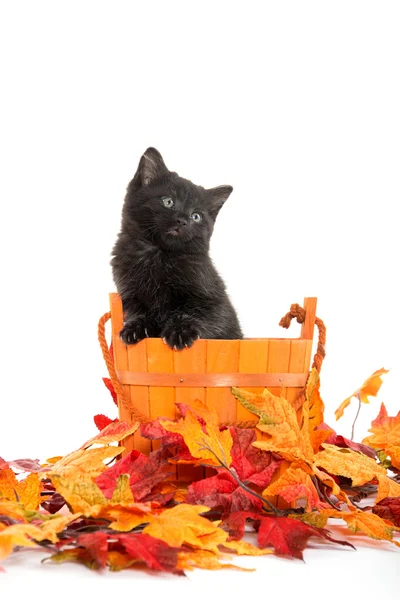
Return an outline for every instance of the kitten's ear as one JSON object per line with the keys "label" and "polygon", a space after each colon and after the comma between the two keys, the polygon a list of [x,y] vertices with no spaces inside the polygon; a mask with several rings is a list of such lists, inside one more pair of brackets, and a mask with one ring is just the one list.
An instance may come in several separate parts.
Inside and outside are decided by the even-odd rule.
{"label": "kitten's ear", "polygon": [[152,147],[149,147],[142,156],[139,163],[138,169],[134,177],[135,183],[144,186],[148,186],[160,179],[164,176],[169,173],[167,168],[159,151]]}
{"label": "kitten's ear", "polygon": [[207,195],[210,201],[210,213],[215,219],[223,205],[229,197],[233,190],[233,187],[228,185],[224,185],[213,188],[207,190]]}

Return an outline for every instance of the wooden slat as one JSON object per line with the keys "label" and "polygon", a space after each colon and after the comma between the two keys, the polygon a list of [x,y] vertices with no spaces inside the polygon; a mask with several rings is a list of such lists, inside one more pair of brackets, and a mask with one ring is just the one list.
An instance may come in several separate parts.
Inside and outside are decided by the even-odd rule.
{"label": "wooden slat", "polygon": [[[131,345],[127,346],[129,371],[140,372],[147,373],[147,349],[146,340],[143,340],[135,345]],[[130,385],[130,397],[132,405],[142,413],[146,417],[150,418],[149,388],[146,386],[134,386]],[[139,430],[134,435],[134,448],[141,452],[148,454],[151,450],[151,441],[141,436]],[[123,380],[119,378],[121,382]]]}
{"label": "wooden slat", "polygon": [[[269,345],[268,363],[267,368],[268,372],[288,372],[289,368],[289,364],[291,347],[291,339],[286,340],[276,341],[270,340]],[[286,398],[286,388],[277,387],[268,388],[274,395],[279,396],[283,390],[283,394]],[[290,505],[281,498],[277,497],[274,502],[280,508],[286,508]],[[274,477],[278,478],[279,474],[277,472]],[[281,468],[277,471],[281,472]]]}
{"label": "wooden slat", "polygon": [[[207,372],[212,373],[234,373],[238,371],[239,355],[239,340],[233,340],[227,345],[225,340],[207,340]],[[227,422],[236,420],[236,400],[233,396],[229,388],[207,388],[206,395],[206,403],[209,408],[214,408],[218,415],[220,422]]]}
{"label": "wooden slat", "polygon": [[[304,372],[305,380],[308,376],[306,361],[306,355],[307,347],[311,341],[299,339],[300,340],[291,340],[291,347],[289,363],[289,373],[296,372]],[[298,396],[302,388],[287,387],[286,398],[292,403]],[[303,387],[305,386],[306,381],[305,381]]]}
{"label": "wooden slat", "polygon": [[[185,374],[184,381],[181,386],[175,389],[176,402],[192,405],[196,399],[205,402],[205,387],[186,387],[185,384],[187,379],[186,374],[200,374],[202,379],[206,370],[206,358],[207,344],[206,340],[197,340],[192,347],[184,350],[173,353],[174,370],[178,377],[178,383],[181,378],[181,374]],[[177,480],[184,482],[194,481],[197,479],[202,479],[205,475],[204,468],[191,465],[177,465]]]}
{"label": "wooden slat", "polygon": [[[242,373],[251,372],[265,374],[267,369],[269,344],[267,340],[240,340],[239,357],[239,372]],[[249,411],[237,401],[237,421],[258,420],[258,417]],[[254,393],[261,393],[266,385],[263,385],[259,387],[246,387],[245,389]]]}
{"label": "wooden slat", "polygon": [[[115,366],[117,370],[124,370],[129,368],[128,359],[127,347],[118,336],[123,327],[123,316],[122,303],[118,294],[112,292],[109,297],[110,301],[110,305],[112,326],[112,338],[114,361]],[[119,419],[131,423],[131,417],[130,413],[123,404],[120,397],[118,397],[118,405]],[[134,447],[134,440],[133,436],[130,436],[124,440],[124,447],[126,452],[132,450]],[[125,397],[130,398],[130,385],[124,385]]]}
{"label": "wooden slat", "polygon": [[[116,371],[121,382],[133,386],[141,386],[174,387],[178,390],[182,388],[188,391],[192,388],[198,389],[201,396],[204,387],[211,388],[252,387],[262,386],[263,387],[279,386],[288,387],[304,387],[306,378],[304,373],[229,373],[150,373],[123,371]],[[183,355],[186,351],[179,353]],[[306,341],[299,340],[303,343]]]}
{"label": "wooden slat", "polygon": [[301,328],[301,339],[313,339],[314,333],[314,329],[316,313],[317,299],[318,298],[312,297],[308,298],[305,298],[303,307],[306,311],[306,315],[305,320]]}
{"label": "wooden slat", "polygon": [[[170,373],[174,370],[172,351],[160,338],[146,338],[147,352],[147,364],[148,372],[161,372]],[[162,417],[173,418],[177,417],[175,403],[175,389],[172,388],[152,386],[149,388],[150,414],[151,419],[157,419]],[[160,442],[156,440],[152,442],[152,450],[157,450],[160,446]],[[171,465],[170,469],[176,478],[177,472],[176,466]]]}
{"label": "wooden slat", "polygon": [[[158,338],[150,338],[146,340],[147,348],[147,367],[149,373],[173,373],[174,366],[172,353],[173,351]],[[153,386],[149,389],[150,405],[150,418],[155,419],[160,417],[175,418],[176,414],[175,403],[175,390],[172,388]]]}
{"label": "wooden slat", "polygon": [[[288,373],[289,361],[290,357],[291,341],[290,339],[275,341],[277,340],[269,340],[269,348],[267,370],[268,373]],[[283,385],[278,386],[272,386],[267,388],[276,396],[280,396]]]}

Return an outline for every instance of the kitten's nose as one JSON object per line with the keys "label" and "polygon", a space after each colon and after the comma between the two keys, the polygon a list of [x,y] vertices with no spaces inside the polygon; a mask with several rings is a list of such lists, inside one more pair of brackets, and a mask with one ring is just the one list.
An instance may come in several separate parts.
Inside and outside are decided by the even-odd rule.
{"label": "kitten's nose", "polygon": [[176,219],[176,222],[178,226],[187,226],[187,221],[184,217],[180,217]]}

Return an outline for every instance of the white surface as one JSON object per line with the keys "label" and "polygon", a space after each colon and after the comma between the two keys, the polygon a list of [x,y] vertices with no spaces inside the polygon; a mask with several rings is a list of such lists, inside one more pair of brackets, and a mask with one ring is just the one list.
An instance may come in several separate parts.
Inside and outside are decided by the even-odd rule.
{"label": "white surface", "polygon": [[[211,251],[238,311],[247,336],[298,335],[297,323],[286,335],[276,325],[292,303],[314,295],[318,297],[318,314],[327,325],[327,355],[322,374],[322,394],[326,404],[326,420],[333,425],[335,407],[379,367],[390,368],[377,400],[362,408],[355,439],[361,440],[384,400],[390,415],[399,411],[398,379],[400,370],[398,300],[399,225],[398,220],[400,139],[399,10],[398,2],[209,2],[37,2],[0,3],[1,99],[1,307],[1,426],[0,453],[5,459],[46,457],[70,452],[95,433],[93,414],[117,415],[100,378],[106,374],[97,341],[97,319],[108,310],[108,292],[113,290],[109,258],[118,229],[124,192],[143,151],[152,144],[161,151],[169,168],[205,187],[232,183],[235,191],[219,216]],[[74,582],[101,595],[113,585],[141,585],[164,591],[219,589],[223,582],[256,590],[282,585],[311,598],[325,596],[332,589],[371,592],[382,581],[394,591],[395,551],[362,549],[355,553],[335,547],[322,552],[306,550],[307,565],[268,558],[257,560],[257,574],[193,572],[187,582],[128,574],[97,576],[77,567],[38,567],[35,560],[17,556],[8,562],[8,576],[1,581],[19,586],[43,576]],[[356,405],[337,426],[338,432],[349,436]]]}
{"label": "white surface", "polygon": [[[266,595],[281,598],[303,598],[333,600],[340,596],[350,598],[355,594],[364,600],[374,600],[379,597],[388,600],[397,600],[400,581],[398,551],[387,542],[377,542],[356,536],[345,537],[357,545],[357,551],[329,544],[322,547],[313,540],[304,553],[305,562],[269,556],[253,558],[244,556],[234,560],[235,564],[247,568],[256,568],[254,572],[243,572],[231,570],[213,572],[200,570],[188,572],[186,578],[165,574],[150,574],[140,571],[124,571],[117,573],[89,571],[85,566],[71,564],[57,565],[49,563],[40,564],[40,560],[46,556],[43,552],[22,552],[14,555],[3,563],[8,573],[1,578],[1,592],[11,591],[17,595],[29,586],[29,597],[35,600],[43,597],[43,583],[46,582],[46,589],[56,589],[63,599],[70,593],[79,592],[80,599],[92,594],[98,600],[131,593],[138,597],[140,593],[150,597],[158,595],[166,599],[178,597],[202,598],[239,597]],[[334,526],[330,528],[338,536],[339,527]]]}

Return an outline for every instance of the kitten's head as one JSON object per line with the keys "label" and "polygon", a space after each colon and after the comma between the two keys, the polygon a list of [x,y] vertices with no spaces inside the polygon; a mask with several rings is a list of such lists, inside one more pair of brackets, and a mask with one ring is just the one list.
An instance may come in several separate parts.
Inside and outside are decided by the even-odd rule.
{"label": "kitten's head", "polygon": [[207,251],[218,212],[233,190],[232,186],[221,186],[209,189],[198,186],[168,170],[160,153],[154,148],[148,148],[142,156],[136,173],[128,187],[123,214],[123,226],[128,233],[141,236],[164,250],[183,251],[194,253]]}

